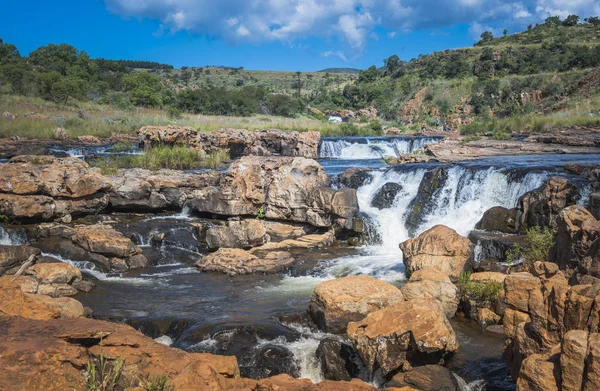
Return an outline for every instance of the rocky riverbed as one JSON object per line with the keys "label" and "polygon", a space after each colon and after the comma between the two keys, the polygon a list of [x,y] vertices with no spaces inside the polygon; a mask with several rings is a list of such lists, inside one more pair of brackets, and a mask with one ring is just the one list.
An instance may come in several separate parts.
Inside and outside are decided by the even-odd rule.
{"label": "rocky riverbed", "polygon": [[[118,387],[146,389],[151,376],[164,375],[175,390],[373,390],[505,390],[598,389],[595,344],[599,325],[596,315],[600,231],[598,145],[588,142],[595,134],[569,133],[563,137],[538,138],[488,146],[478,141],[477,148],[495,149],[476,158],[452,150],[464,146],[438,136],[322,139],[318,136],[271,131],[245,133],[229,130],[203,136],[186,129],[140,129],[143,142],[185,143],[205,154],[216,148],[234,149],[238,156],[225,171],[201,172],[122,170],[110,177],[85,164],[85,157],[68,157],[74,146],[51,147],[37,155],[15,156],[0,166],[0,276],[1,361],[6,369],[0,376],[0,384],[7,390],[85,389],[90,380],[90,368],[106,358],[112,367],[121,364]],[[516,243],[528,247],[527,232],[534,227],[554,227],[557,232],[546,258],[535,262],[508,262],[507,253]],[[382,156],[400,156],[425,149],[439,161],[413,161],[388,168]],[[540,155],[502,156],[517,149]],[[556,142],[567,148],[557,155]]]}

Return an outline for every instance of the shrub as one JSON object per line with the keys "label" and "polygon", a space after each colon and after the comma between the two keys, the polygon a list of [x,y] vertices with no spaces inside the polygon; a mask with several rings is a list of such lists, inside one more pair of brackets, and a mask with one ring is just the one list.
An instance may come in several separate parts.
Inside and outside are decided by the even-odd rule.
{"label": "shrub", "polygon": [[158,375],[154,374],[147,377],[149,378],[142,382],[142,387],[147,391],[174,391],[174,386],[170,384],[170,383],[166,375]]}
{"label": "shrub", "polygon": [[506,259],[509,264],[514,263],[522,259],[523,261],[528,267],[532,265],[536,262],[546,262],[550,250],[554,245],[556,234],[556,229],[547,227],[532,227],[526,231],[526,246],[522,247],[515,243],[512,248],[506,252]]}
{"label": "shrub", "polygon": [[169,107],[167,110],[167,116],[171,119],[180,119],[182,118],[182,114],[181,110],[175,107]]}
{"label": "shrub", "polygon": [[118,358],[113,361],[107,360],[101,352],[99,359],[89,359],[86,369],[87,379],[87,385],[90,391],[112,391],[117,389],[120,385],[124,362],[123,358]]}
{"label": "shrub", "polygon": [[299,104],[297,100],[293,98],[288,95],[280,94],[276,94],[269,97],[267,106],[270,112],[274,115],[286,117],[294,117],[298,113],[299,109]]}

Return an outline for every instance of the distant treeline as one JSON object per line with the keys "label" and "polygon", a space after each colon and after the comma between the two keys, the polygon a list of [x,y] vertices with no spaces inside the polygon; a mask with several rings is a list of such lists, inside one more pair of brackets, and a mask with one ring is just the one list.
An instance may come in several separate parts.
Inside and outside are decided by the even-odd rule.
{"label": "distant treeline", "polygon": [[175,69],[172,65],[155,62],[150,61],[132,60],[112,60],[101,58],[93,60],[96,62],[106,67],[111,63],[114,63],[120,66],[137,69],[159,70]]}

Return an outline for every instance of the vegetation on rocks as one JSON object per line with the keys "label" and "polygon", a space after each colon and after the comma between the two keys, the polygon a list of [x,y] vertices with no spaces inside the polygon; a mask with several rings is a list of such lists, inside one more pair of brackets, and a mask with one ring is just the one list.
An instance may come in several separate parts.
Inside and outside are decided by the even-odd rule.
{"label": "vegetation on rocks", "polygon": [[526,231],[526,246],[521,246],[516,244],[507,252],[506,257],[508,263],[515,263],[522,259],[527,267],[531,267],[536,262],[543,262],[547,261],[549,253],[554,245],[557,232],[555,228],[545,227],[532,227]]}
{"label": "vegetation on rocks", "polygon": [[90,161],[91,166],[101,168],[103,175],[114,175],[119,169],[138,168],[142,168],[152,170],[169,169],[188,170],[208,168],[213,169],[221,167],[225,161],[229,161],[229,156],[226,150],[221,150],[203,157],[197,151],[184,146],[158,146],[145,149],[144,154],[130,155],[116,155],[108,157],[97,158]]}

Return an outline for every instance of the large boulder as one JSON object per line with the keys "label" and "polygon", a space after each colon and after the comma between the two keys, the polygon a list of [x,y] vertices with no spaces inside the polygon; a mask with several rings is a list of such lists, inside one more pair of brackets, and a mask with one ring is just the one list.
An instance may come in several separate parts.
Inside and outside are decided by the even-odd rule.
{"label": "large boulder", "polygon": [[107,193],[111,187],[109,181],[100,174],[100,170],[89,167],[87,163],[75,158],[67,158],[59,159],[48,156],[17,156],[0,166],[0,213],[17,220],[46,220],[71,214],[81,214],[96,213],[106,208],[108,204],[108,198]]}
{"label": "large boulder", "polygon": [[369,313],[398,303],[404,300],[402,293],[397,287],[378,279],[368,276],[349,276],[320,283],[314,290],[309,308],[309,315],[321,330],[332,333],[344,333],[349,322],[356,321],[364,318]]}
{"label": "large boulder", "polygon": [[204,188],[208,186],[217,186],[222,174],[215,172],[209,172],[189,174],[176,170],[165,170],[153,171],[142,169],[119,170],[118,175],[107,178],[112,186],[109,202],[113,209],[125,211],[157,211],[169,209],[181,209],[187,199],[189,193],[195,190]]}
{"label": "large boulder", "polygon": [[349,381],[353,378],[359,377],[360,373],[360,358],[352,346],[337,339],[331,338],[327,338],[320,342],[316,352],[316,356],[320,364],[322,374],[326,380],[345,381]]}
{"label": "large boulder", "polygon": [[475,228],[488,231],[496,231],[506,233],[516,233],[519,231],[520,213],[516,208],[508,209],[500,206],[496,206],[486,211],[480,221],[476,224]]}
{"label": "large boulder", "polygon": [[459,344],[453,329],[444,313],[435,300],[431,299],[416,299],[396,304],[368,314],[364,319],[358,322],[352,322],[348,325],[347,334],[368,370],[372,373],[379,371],[381,375],[385,377],[400,370],[407,370],[411,367],[429,364],[438,364],[458,350]]}
{"label": "large boulder", "polygon": [[33,276],[40,284],[70,284],[74,282],[81,281],[82,277],[81,272],[78,268],[66,263],[40,263],[27,268],[25,274]]}
{"label": "large boulder", "polygon": [[330,188],[330,179],[322,167],[314,160],[302,158],[272,157],[264,157],[248,156],[235,161],[229,168],[217,187],[210,186],[200,190],[193,191],[188,197],[187,206],[200,213],[210,213],[227,216],[263,216],[268,219],[308,223],[317,227],[331,227],[336,219],[352,220],[358,212],[358,203],[355,190],[346,188],[338,190]]}
{"label": "large boulder", "polygon": [[436,269],[444,273],[449,276],[451,280],[455,281],[459,278],[461,273],[471,270],[473,266],[474,246],[467,238],[460,236],[457,232],[452,229],[442,225],[437,225],[426,231],[417,237],[406,241],[400,244],[400,248],[403,252],[404,256],[404,262],[407,276],[418,270],[430,268]]}
{"label": "large boulder", "polygon": [[274,273],[282,271],[291,266],[295,261],[290,253],[283,251],[271,251],[264,254],[253,254],[241,249],[220,248],[216,252],[206,255],[195,263],[203,272],[218,272],[228,274],[232,276],[238,275],[258,273]]}
{"label": "large boulder", "polygon": [[150,263],[143,254],[141,248],[137,246],[128,238],[108,224],[80,225],[72,227],[60,224],[50,223],[44,223],[36,226],[36,234],[40,239],[49,239],[48,244],[43,240],[39,242],[40,247],[51,247],[53,251],[65,256],[68,259],[91,261],[103,271],[123,271],[131,269],[147,267]]}
{"label": "large boulder", "polygon": [[375,194],[371,203],[371,206],[381,210],[383,209],[390,208],[393,204],[395,200],[397,195],[402,191],[403,187],[399,184],[392,182],[390,182],[383,185],[381,189]]}
{"label": "large boulder", "polygon": [[520,214],[519,230],[523,232],[532,227],[537,226],[544,227],[551,226],[561,210],[570,205],[575,204],[578,198],[577,190],[566,178],[558,177],[554,177],[549,179],[546,183],[536,190],[527,193],[520,197],[517,203],[517,208]]}
{"label": "large boulder", "polygon": [[372,169],[360,168],[349,168],[339,175],[338,178],[339,183],[344,186],[349,188],[358,189],[364,185],[372,182],[373,178],[371,174]]}
{"label": "large boulder", "polygon": [[212,225],[206,232],[206,240],[207,244],[210,249],[227,248],[248,248],[260,246],[266,243],[269,239],[264,225],[262,221],[254,219],[248,219],[239,221],[229,221],[224,225]]}
{"label": "large boulder", "polygon": [[457,380],[450,370],[440,365],[424,365],[413,369],[407,372],[400,372],[394,376],[390,381],[384,385],[388,388],[400,388],[405,387],[422,391],[457,391],[461,390]]}
{"label": "large boulder", "polygon": [[600,278],[600,221],[584,208],[580,206],[570,206],[560,211],[557,221],[557,233],[555,245],[551,250],[549,256],[550,260],[558,264],[561,269],[570,268],[577,269],[580,274],[589,275]]}
{"label": "large boulder", "polygon": [[140,143],[144,146],[173,145],[189,145],[195,142],[198,135],[198,133],[194,128],[179,126],[170,125],[166,126],[144,126],[137,131]]}
{"label": "large boulder", "polygon": [[406,300],[411,300],[421,298],[431,298],[436,300],[448,318],[454,317],[459,303],[459,292],[457,287],[453,284],[445,273],[435,269],[424,269],[416,271],[412,274],[408,283],[400,289]]}

